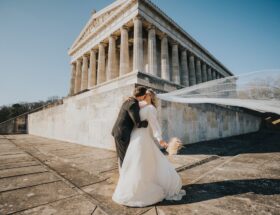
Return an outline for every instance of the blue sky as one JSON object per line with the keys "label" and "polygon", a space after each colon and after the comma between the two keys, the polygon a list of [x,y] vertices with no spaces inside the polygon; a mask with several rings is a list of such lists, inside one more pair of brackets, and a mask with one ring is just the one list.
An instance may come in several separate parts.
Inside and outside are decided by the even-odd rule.
{"label": "blue sky", "polygon": [[[69,90],[70,72],[69,58],[67,51],[88,20],[93,9],[99,10],[111,3],[114,0],[0,0],[0,106],[19,102],[44,100],[52,96],[66,96]],[[156,4],[235,74],[239,74],[264,69],[280,69],[280,0],[157,0],[152,0]]]}

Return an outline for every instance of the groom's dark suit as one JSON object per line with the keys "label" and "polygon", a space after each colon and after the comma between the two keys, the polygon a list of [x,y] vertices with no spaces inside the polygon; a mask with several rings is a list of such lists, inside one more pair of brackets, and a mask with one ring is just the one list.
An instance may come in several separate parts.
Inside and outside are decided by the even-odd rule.
{"label": "groom's dark suit", "polygon": [[139,128],[148,126],[148,123],[145,119],[145,121],[141,121],[139,113],[140,109],[138,100],[134,98],[130,98],[124,102],[120,110],[119,114],[112,131],[112,134],[115,140],[117,154],[120,159],[120,166],[122,166],[122,163],[125,156],[126,151],[130,141],[130,137],[132,130],[135,126]]}

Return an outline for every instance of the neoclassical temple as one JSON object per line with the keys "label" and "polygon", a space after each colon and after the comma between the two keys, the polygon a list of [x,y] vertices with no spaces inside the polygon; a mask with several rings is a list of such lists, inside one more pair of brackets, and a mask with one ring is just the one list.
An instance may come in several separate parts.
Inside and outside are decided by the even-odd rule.
{"label": "neoclassical temple", "polygon": [[93,13],[90,19],[68,52],[71,57],[72,71],[70,89],[69,95],[74,95],[101,84],[120,77],[130,73],[142,72],[162,79],[184,87],[232,75],[232,73],[194,39],[154,4],[148,0],[118,0],[98,12]]}
{"label": "neoclassical temple", "polygon": [[[122,104],[132,93],[136,86],[142,85],[153,89],[158,93],[168,92],[185,87],[196,88],[196,84],[232,75],[230,71],[171,19],[149,0],[117,0],[107,7],[93,14],[88,22],[70,49],[69,54],[71,58],[72,69],[70,91],[69,96],[65,97],[60,104],[28,115],[28,132],[34,135],[97,147],[110,149],[114,150],[115,144],[111,131]],[[159,101],[158,110],[159,119],[165,140],[175,136],[179,138],[186,144],[258,131],[260,123],[260,119],[239,109],[210,104],[182,104],[173,102]]]}

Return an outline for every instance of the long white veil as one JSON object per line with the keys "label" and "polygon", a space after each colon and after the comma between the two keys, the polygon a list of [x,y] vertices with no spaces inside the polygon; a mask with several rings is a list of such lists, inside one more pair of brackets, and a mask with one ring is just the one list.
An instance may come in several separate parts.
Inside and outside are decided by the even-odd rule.
{"label": "long white veil", "polygon": [[173,102],[189,104],[200,103],[205,103],[241,107],[264,113],[272,113],[280,115],[280,70],[263,70],[260,71],[249,73],[243,75],[227,77],[206,82],[200,84],[163,94],[157,94],[158,98],[162,100]]}

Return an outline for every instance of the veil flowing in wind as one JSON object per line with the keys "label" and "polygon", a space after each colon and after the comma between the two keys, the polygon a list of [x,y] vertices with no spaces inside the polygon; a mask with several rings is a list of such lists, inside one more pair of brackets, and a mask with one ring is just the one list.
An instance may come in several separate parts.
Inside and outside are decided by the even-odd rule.
{"label": "veil flowing in wind", "polygon": [[163,94],[158,94],[158,98],[165,101],[189,104],[194,104],[205,103],[221,105],[241,107],[264,113],[271,113],[280,115],[280,70],[263,70],[236,76],[231,76],[206,82],[200,84]]}

